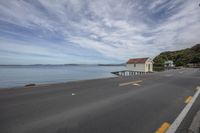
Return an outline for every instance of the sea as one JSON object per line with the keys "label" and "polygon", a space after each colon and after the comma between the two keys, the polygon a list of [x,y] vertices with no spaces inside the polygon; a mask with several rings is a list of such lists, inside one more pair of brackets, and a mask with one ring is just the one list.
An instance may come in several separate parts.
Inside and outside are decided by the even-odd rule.
{"label": "sea", "polygon": [[13,88],[24,86],[28,84],[44,84],[61,83],[80,80],[98,79],[101,78],[113,77],[117,76],[113,74],[110,72],[125,70],[125,66],[109,66],[89,65],[3,65],[1,66],[0,67],[0,89]]}

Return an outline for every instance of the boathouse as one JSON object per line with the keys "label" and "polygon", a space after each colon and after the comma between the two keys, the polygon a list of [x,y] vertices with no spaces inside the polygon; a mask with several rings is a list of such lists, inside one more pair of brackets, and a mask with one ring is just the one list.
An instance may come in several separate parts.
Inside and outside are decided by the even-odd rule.
{"label": "boathouse", "polygon": [[129,59],[126,64],[127,69],[130,71],[141,72],[146,72],[144,73],[149,72],[153,72],[153,60],[149,58],[131,58],[133,59]]}

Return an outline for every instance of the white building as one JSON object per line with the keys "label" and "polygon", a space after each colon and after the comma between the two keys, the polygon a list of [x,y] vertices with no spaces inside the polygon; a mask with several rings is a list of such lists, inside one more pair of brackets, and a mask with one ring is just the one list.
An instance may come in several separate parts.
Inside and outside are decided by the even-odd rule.
{"label": "white building", "polygon": [[165,61],[164,64],[166,68],[171,68],[175,67],[172,60],[167,60],[169,61]]}
{"label": "white building", "polygon": [[153,72],[153,63],[152,59],[148,58],[132,58],[134,59],[129,59],[127,63],[126,64],[127,68],[129,71],[142,72]]}

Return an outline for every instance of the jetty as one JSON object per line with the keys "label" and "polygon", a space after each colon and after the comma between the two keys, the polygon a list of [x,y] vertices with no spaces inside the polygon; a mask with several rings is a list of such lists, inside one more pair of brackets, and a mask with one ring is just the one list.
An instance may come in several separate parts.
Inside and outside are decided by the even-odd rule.
{"label": "jetty", "polygon": [[111,72],[111,73],[116,75],[119,76],[127,76],[140,75],[149,74],[154,72],[145,72],[137,71],[123,70],[124,71],[119,71]]}

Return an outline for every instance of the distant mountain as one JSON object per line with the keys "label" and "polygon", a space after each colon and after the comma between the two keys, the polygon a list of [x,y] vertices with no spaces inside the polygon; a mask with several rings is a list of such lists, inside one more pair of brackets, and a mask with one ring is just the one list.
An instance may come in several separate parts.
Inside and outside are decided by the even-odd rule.
{"label": "distant mountain", "polygon": [[14,64],[10,65],[4,64],[0,64],[0,66],[125,66],[125,64],[123,63],[119,64],[34,64],[26,65]]}
{"label": "distant mountain", "polygon": [[169,60],[173,60],[174,64],[177,66],[185,66],[190,63],[200,63],[200,44],[196,44],[196,45],[190,48],[182,49],[184,50],[173,51],[169,51],[160,53],[159,55],[155,57],[153,61],[154,61],[155,66],[163,66],[165,61]]}
{"label": "distant mountain", "polygon": [[125,63],[120,63],[122,64],[98,64],[98,66],[125,66]]}

